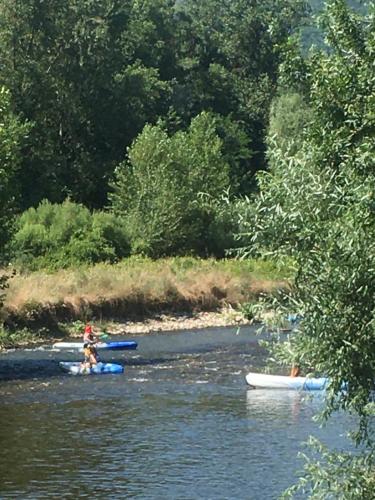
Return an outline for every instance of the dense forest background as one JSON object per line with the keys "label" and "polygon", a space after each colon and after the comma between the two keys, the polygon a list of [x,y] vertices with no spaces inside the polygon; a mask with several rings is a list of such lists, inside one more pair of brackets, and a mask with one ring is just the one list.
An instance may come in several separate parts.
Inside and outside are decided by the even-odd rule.
{"label": "dense forest background", "polygon": [[[227,250],[237,245],[233,236],[238,230],[238,208],[244,196],[252,196],[257,190],[256,172],[269,168],[267,151],[271,106],[285,91],[278,81],[279,67],[290,52],[289,36],[299,36],[305,51],[312,44],[321,45],[321,33],[312,27],[314,14],[323,7],[323,2],[296,0],[245,1],[140,0],[70,0],[64,3],[54,0],[0,0],[0,102],[1,222],[0,239],[2,260],[33,267],[65,266],[81,262],[113,261],[133,253],[140,253],[154,257],[183,254],[224,256]],[[294,108],[305,109],[304,101],[287,102],[274,120],[273,133],[280,133],[280,116],[290,112],[298,128]],[[360,8],[361,3],[351,1],[351,5]]]}

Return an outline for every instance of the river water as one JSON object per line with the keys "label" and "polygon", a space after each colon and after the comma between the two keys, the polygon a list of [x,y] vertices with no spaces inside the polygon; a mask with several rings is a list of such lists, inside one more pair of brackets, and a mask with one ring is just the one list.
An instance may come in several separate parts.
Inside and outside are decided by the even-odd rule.
{"label": "river water", "polygon": [[122,375],[75,377],[60,371],[57,361],[78,359],[76,353],[53,352],[50,348],[8,352],[0,355],[0,499],[75,499],[79,498],[112,499],[134,498],[151,499],[273,499],[296,480],[295,471],[303,465],[297,457],[298,451],[306,451],[302,444],[312,433],[329,446],[344,450],[349,445],[344,436],[348,426],[348,416],[335,415],[327,427],[321,428],[311,420],[323,403],[320,394],[306,401],[302,394],[290,391],[252,390],[247,388],[244,377],[248,371],[261,371],[265,358],[253,329],[242,327],[239,332],[234,328],[214,328],[202,330],[154,334],[138,338],[138,351],[102,353],[103,360],[126,364]]}

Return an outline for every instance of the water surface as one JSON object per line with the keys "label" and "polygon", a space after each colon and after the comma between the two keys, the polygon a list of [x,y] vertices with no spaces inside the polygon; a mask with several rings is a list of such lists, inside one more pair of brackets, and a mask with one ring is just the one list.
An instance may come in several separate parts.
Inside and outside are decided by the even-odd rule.
{"label": "water surface", "polygon": [[154,334],[138,338],[138,351],[103,353],[104,360],[125,363],[125,374],[81,377],[73,377],[59,370],[58,361],[77,359],[77,353],[57,352],[49,350],[18,350],[0,355],[0,499],[37,499],[71,498],[214,499],[273,499],[295,481],[295,470],[301,467],[296,455],[311,432],[329,445],[344,449],[348,444],[343,437],[349,423],[347,417],[336,414],[326,429],[321,429],[311,419],[322,404],[321,395],[305,402],[301,394],[293,391],[248,390],[244,377],[248,371],[260,371],[264,363],[264,355],[251,328],[214,328],[204,330]]}

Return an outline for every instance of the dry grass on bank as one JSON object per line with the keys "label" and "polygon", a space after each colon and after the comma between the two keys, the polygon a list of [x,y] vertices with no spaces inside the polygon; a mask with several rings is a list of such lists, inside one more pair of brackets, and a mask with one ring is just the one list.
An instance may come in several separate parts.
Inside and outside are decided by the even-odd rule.
{"label": "dry grass on bank", "polygon": [[114,265],[101,264],[91,267],[58,271],[52,274],[47,272],[37,272],[29,274],[17,274],[10,281],[5,304],[5,309],[9,315],[23,316],[43,310],[52,310],[63,309],[68,312],[69,319],[78,319],[94,313],[102,315],[127,315],[133,312],[138,316],[148,311],[163,310],[212,310],[229,305],[235,306],[241,303],[253,301],[261,293],[268,293],[278,287],[282,286],[288,274],[288,270],[278,269],[274,264],[261,261],[240,261],[226,260],[220,261],[189,258],[174,258],[155,261],[141,258],[131,258]]}

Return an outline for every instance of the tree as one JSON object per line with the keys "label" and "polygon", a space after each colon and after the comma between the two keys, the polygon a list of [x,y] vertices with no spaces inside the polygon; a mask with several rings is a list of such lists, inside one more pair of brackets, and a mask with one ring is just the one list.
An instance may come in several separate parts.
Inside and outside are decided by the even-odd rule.
{"label": "tree", "polygon": [[303,134],[306,127],[314,118],[309,107],[305,101],[302,95],[296,92],[284,91],[273,100],[270,111],[270,117],[267,138],[267,142],[271,145],[276,142],[278,148],[282,151],[294,154],[300,149],[303,139]]}
{"label": "tree", "polygon": [[[34,124],[25,148],[19,178],[23,207],[35,206],[45,197],[54,202],[61,202],[68,196],[91,207],[102,207],[106,202],[107,184],[115,165],[122,159],[124,149],[143,128],[145,121],[156,121],[157,116],[163,113],[169,86],[160,79],[157,62],[150,68],[133,49],[137,42],[135,38],[141,36],[144,46],[156,45],[153,53],[157,53],[158,39],[157,13],[153,12],[153,19],[139,18],[140,2],[73,0],[62,2],[55,0],[0,0],[0,56],[1,68],[0,81],[11,90],[15,112]],[[161,0],[156,11],[169,3]],[[148,27],[141,30],[142,23]]]}
{"label": "tree", "polygon": [[[270,148],[272,171],[259,175],[260,191],[254,218],[248,220],[247,245],[243,252],[268,252],[280,258],[287,256],[295,261],[296,273],[288,296],[277,301],[279,311],[283,316],[292,308],[304,317],[292,337],[288,352],[281,349],[282,361],[288,364],[297,359],[305,366],[328,376],[331,382],[327,397],[326,417],[338,407],[353,412],[359,417],[355,435],[356,441],[364,446],[358,456],[341,458],[336,454],[327,461],[328,466],[341,460],[349,474],[340,486],[340,478],[330,478],[311,463],[307,464],[306,475],[301,487],[320,498],[330,498],[332,494],[344,498],[364,498],[373,485],[374,467],[373,427],[368,425],[370,394],[374,386],[375,362],[374,340],[375,286],[375,171],[374,167],[375,147],[375,73],[373,64],[375,23],[373,13],[363,18],[349,10],[344,0],[331,0],[323,17],[330,51],[313,53],[305,63],[309,85],[307,98],[315,118],[307,127],[300,151],[284,151],[276,141]],[[348,391],[342,391],[343,384],[347,384]]]}
{"label": "tree", "polygon": [[[309,0],[309,4],[311,8],[311,18],[309,23],[308,21],[302,30],[301,37],[302,46],[306,52],[313,46],[319,47],[323,48],[323,47],[327,48],[324,42],[324,31],[316,24],[316,17],[324,10],[325,4],[325,0]],[[366,0],[347,0],[348,6],[364,15],[367,11]]]}
{"label": "tree", "polygon": [[214,117],[207,113],[203,113],[194,119],[186,132],[182,131],[177,132],[170,137],[161,125],[152,126],[147,125],[128,151],[128,159],[117,168],[115,181],[113,185],[114,192],[111,196],[112,206],[115,212],[125,217],[132,240],[132,252],[138,252],[155,257],[192,252],[202,254],[206,253],[206,227],[212,217],[205,209],[198,195],[202,192],[217,198],[229,185],[228,166],[224,160],[221,152],[222,142],[216,134]]}
{"label": "tree", "polygon": [[22,124],[20,120],[12,113],[9,92],[3,86],[0,90],[0,259],[4,259],[4,246],[8,240],[12,225],[13,219],[19,200],[19,193],[17,176],[21,161],[21,149],[29,128],[27,124]]}
{"label": "tree", "polygon": [[115,166],[124,159],[124,153],[146,124],[155,124],[158,120],[174,116],[182,129],[188,127],[192,119],[204,110],[230,118],[247,137],[248,154],[241,157],[241,167],[236,179],[235,191],[246,193],[254,187],[254,172],[265,166],[264,143],[269,106],[276,89],[277,69],[282,56],[281,43],[298,25],[305,6],[305,0],[234,0],[230,2],[219,0],[186,0],[179,2],[172,0],[103,0],[96,2],[92,0],[0,0],[0,83],[10,89],[15,113],[33,124],[23,154],[18,180],[23,209],[37,205],[43,198],[60,204],[66,197],[92,208],[101,208],[107,204],[108,183],[112,179]]}
{"label": "tree", "polygon": [[203,109],[226,116],[230,115],[231,119],[241,124],[247,135],[249,147],[252,153],[246,160],[246,173],[242,172],[241,183],[236,187],[239,194],[247,194],[255,188],[254,176],[256,171],[265,167],[265,133],[267,125],[269,108],[276,91],[278,67],[282,59],[282,45],[290,34],[298,29],[302,18],[308,6],[304,0],[290,1],[237,0],[226,2],[219,0],[186,0],[178,4],[177,15],[181,18],[178,25],[179,55],[178,63],[181,69],[173,86],[172,104],[178,113],[188,121]]}
{"label": "tree", "polygon": [[[16,175],[18,171],[21,159],[21,147],[29,128],[28,123],[23,123],[12,113],[10,102],[10,94],[8,90],[1,86],[0,91],[0,261],[5,261],[7,251],[6,247],[11,233],[13,229],[14,218],[19,200],[19,194]],[[0,311],[2,308],[5,295],[4,291],[8,286],[8,282],[9,276],[4,273],[0,273]]]}

